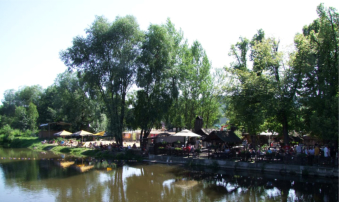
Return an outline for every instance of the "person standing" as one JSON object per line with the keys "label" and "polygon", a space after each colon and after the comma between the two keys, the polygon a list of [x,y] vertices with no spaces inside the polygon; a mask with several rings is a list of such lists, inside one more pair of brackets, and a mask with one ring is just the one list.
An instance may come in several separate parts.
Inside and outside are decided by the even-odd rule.
{"label": "person standing", "polygon": [[336,151],[336,146],[335,148],[334,143],[332,143],[330,149],[331,164],[334,166],[335,165]]}
{"label": "person standing", "polygon": [[317,158],[319,156],[320,150],[318,144],[315,144],[314,154]]}
{"label": "person standing", "polygon": [[309,154],[309,150],[308,146],[305,146],[303,152],[305,154],[308,156]]}
{"label": "person standing", "polygon": [[326,158],[330,156],[328,145],[325,145],[324,152],[324,157]]}
{"label": "person standing", "polygon": [[320,150],[318,144],[315,144],[314,153],[314,157],[316,165],[317,164],[319,163],[319,156]]}
{"label": "person standing", "polygon": [[300,144],[298,144],[298,147],[297,145],[296,150],[297,154],[301,154],[302,152],[302,148]]}

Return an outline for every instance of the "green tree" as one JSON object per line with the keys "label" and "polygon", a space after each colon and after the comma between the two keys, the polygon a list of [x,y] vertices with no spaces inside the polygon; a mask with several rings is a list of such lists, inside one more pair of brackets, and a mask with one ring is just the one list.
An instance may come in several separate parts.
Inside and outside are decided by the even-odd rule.
{"label": "green tree", "polygon": [[37,110],[37,106],[39,103],[42,92],[42,87],[38,85],[31,86],[26,86],[21,88],[17,91],[13,90],[13,89],[5,91],[4,96],[3,104],[0,108],[0,114],[3,118],[1,125],[3,126],[7,124],[15,128],[23,130],[29,129],[35,132],[37,125],[37,118],[39,114]]}
{"label": "green tree", "polygon": [[30,104],[28,103],[32,103],[37,106],[38,106],[40,101],[42,92],[43,92],[43,88],[39,85],[34,85],[32,86],[26,86],[20,89],[16,92],[16,105],[19,106],[27,106]]}
{"label": "green tree", "polygon": [[59,94],[55,84],[53,84],[43,91],[39,104],[37,107],[39,114],[38,120],[37,121],[39,125],[42,124],[52,122],[59,121],[62,119],[58,117],[57,112],[56,110],[60,109],[58,105],[56,104],[55,104],[58,98]]}
{"label": "green tree", "polygon": [[28,116],[27,124],[28,128],[32,131],[35,132],[37,129],[37,120],[39,116],[39,115],[36,105],[31,102],[30,102],[26,110],[27,118]]}
{"label": "green tree", "polygon": [[29,124],[26,108],[23,106],[17,106],[15,110],[15,120],[13,124],[14,127],[21,130],[25,130],[28,129],[28,124]]}
{"label": "green tree", "polygon": [[302,76],[301,83],[298,87],[298,92],[302,106],[302,119],[305,130],[325,140],[338,140],[338,73],[339,59],[338,54],[339,48],[339,15],[335,8],[326,8],[321,4],[316,8],[319,18],[309,25],[303,27],[303,33],[295,35],[295,43],[296,51],[291,57],[291,64],[294,68],[299,70]]}
{"label": "green tree", "polygon": [[105,105],[105,110],[109,119],[108,129],[109,133],[113,135],[118,143],[122,144],[122,132],[125,113],[126,95],[127,91],[133,84],[137,67],[135,61],[139,55],[141,42],[144,34],[139,30],[139,26],[133,16],[127,16],[125,17],[117,17],[113,23],[108,22],[104,17],[97,17],[93,24],[86,31],[88,36],[84,37],[77,36],[73,41],[73,46],[65,51],[61,52],[61,58],[70,70],[75,70],[84,77],[84,81],[90,88],[90,95],[100,97]]}
{"label": "green tree", "polygon": [[[259,127],[264,123],[265,111],[261,102],[263,94],[266,94],[267,88],[267,80],[263,77],[258,76],[257,72],[251,70],[250,66],[248,65],[249,53],[251,46],[250,40],[240,37],[240,41],[236,45],[232,45],[229,55],[235,57],[236,61],[231,63],[231,68],[225,68],[227,75],[226,79],[227,83],[225,91],[227,92],[226,97],[226,115],[231,123],[236,125],[245,127],[245,130],[252,135],[256,135],[259,131]],[[262,35],[260,30],[258,36]],[[256,34],[254,38],[258,38]]]}
{"label": "green tree", "polygon": [[137,91],[137,101],[135,104],[134,110],[137,122],[141,129],[141,141],[148,136],[153,126],[160,125],[160,122],[168,111],[172,103],[173,99],[177,96],[178,92],[177,85],[173,77],[174,60],[176,52],[175,51],[175,41],[173,35],[169,30],[170,21],[168,21],[167,25],[150,25],[141,49],[141,55],[138,61],[138,70],[136,84],[141,89]]}
{"label": "green tree", "polygon": [[289,130],[296,130],[295,124],[293,124],[294,117],[298,116],[298,109],[300,106],[298,102],[297,91],[297,86],[300,85],[301,79],[301,72],[296,68],[284,65],[282,58],[283,58],[283,53],[278,51],[279,46],[279,42],[272,38],[267,38],[269,39],[262,38],[260,42],[254,42],[252,52],[254,63],[253,69],[259,74],[264,74],[268,81],[268,91],[265,95],[266,99],[261,101],[265,103],[266,119],[272,117],[274,121],[282,125],[282,133],[284,137],[284,142],[289,144]]}
{"label": "green tree", "polygon": [[[194,121],[197,115],[203,116],[207,109],[203,109],[204,104],[207,108],[209,107],[208,103],[211,95],[208,88],[214,88],[208,84],[212,82],[210,75],[211,63],[210,63],[206,53],[199,42],[196,40],[190,48],[186,43],[182,49],[180,68],[179,76],[180,74],[180,86],[182,101],[182,108],[180,113],[183,114],[184,125],[186,128],[193,129],[194,125]],[[206,117],[208,113],[207,111]]]}
{"label": "green tree", "polygon": [[88,130],[90,124],[93,120],[95,111],[94,100],[91,100],[87,95],[85,87],[82,84],[82,79],[77,77],[76,73],[70,73],[66,71],[65,73],[59,74],[55,82],[55,87],[58,94],[55,95],[53,103],[54,104],[47,109],[56,116],[56,121],[63,121],[72,124],[72,129],[77,131],[80,130]]}
{"label": "green tree", "polygon": [[1,127],[7,124],[11,126],[14,120],[16,104],[15,103],[16,98],[15,97],[15,90],[13,89],[9,89],[11,90],[6,90],[4,93],[4,99],[2,100],[2,104],[0,107],[0,113],[2,116],[2,120],[0,124]]}
{"label": "green tree", "polygon": [[[284,136],[284,141],[288,143],[289,141],[288,133],[290,129],[294,129],[294,126],[290,128],[292,117],[296,116],[298,105],[296,94],[296,90],[301,80],[300,72],[293,68],[285,66],[282,59],[284,55],[278,51],[279,46],[279,42],[272,38],[265,38],[263,30],[259,30],[250,43],[247,39],[241,39],[241,42],[238,42],[236,46],[231,46],[231,54],[238,58],[236,63],[232,64],[233,68],[227,70],[232,72],[234,85],[228,90],[231,92],[230,101],[231,113],[229,113],[231,120],[239,123],[244,126],[250,134],[255,135],[263,129],[261,125],[266,125],[264,120],[269,120],[281,124],[282,128],[282,132]],[[254,63],[251,69],[247,63],[247,55],[246,51],[250,51],[250,60]],[[272,123],[271,125],[277,126]]]}
{"label": "green tree", "polygon": [[202,94],[200,103],[200,107],[201,111],[199,114],[203,119],[205,127],[206,128],[210,128],[218,121],[221,116],[220,107],[221,107],[220,100],[220,96],[222,93],[221,88],[223,81],[222,69],[215,69],[211,79],[211,77],[207,77],[205,81],[206,88],[207,89],[200,94]]}

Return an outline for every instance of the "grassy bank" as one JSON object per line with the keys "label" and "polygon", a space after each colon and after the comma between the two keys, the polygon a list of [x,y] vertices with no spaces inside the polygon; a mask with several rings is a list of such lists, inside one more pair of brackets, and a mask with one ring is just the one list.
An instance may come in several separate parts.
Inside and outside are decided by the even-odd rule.
{"label": "grassy bank", "polygon": [[7,139],[0,137],[0,145],[4,147],[13,148],[29,148],[33,145],[40,143],[41,145],[41,140],[37,137],[14,137],[10,139]]}
{"label": "grassy bank", "polygon": [[37,137],[15,137],[10,141],[0,141],[0,145],[10,148],[29,148],[35,151],[50,151],[56,154],[65,154],[77,157],[91,157],[108,159],[121,160],[135,160],[142,161],[142,157],[130,150],[121,152],[113,152],[96,150],[85,148],[78,148],[65,146],[61,146],[49,144],[42,144],[41,142],[42,140]]}

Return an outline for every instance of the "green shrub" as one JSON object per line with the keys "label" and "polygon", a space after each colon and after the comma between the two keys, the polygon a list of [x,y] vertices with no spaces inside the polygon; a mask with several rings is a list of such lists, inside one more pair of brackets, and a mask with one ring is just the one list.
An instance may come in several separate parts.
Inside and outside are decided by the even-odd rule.
{"label": "green shrub", "polygon": [[0,134],[2,135],[2,141],[6,143],[9,143],[13,141],[15,136],[14,130],[8,125],[3,126],[0,130]]}
{"label": "green shrub", "polygon": [[33,131],[32,131],[28,129],[24,131],[22,135],[26,137],[34,136],[34,135]]}
{"label": "green shrub", "polygon": [[0,142],[3,142],[5,137],[5,135],[4,134],[0,134]]}
{"label": "green shrub", "polygon": [[23,135],[23,133],[25,132],[23,132],[18,129],[14,129],[10,132],[16,137],[24,136]]}

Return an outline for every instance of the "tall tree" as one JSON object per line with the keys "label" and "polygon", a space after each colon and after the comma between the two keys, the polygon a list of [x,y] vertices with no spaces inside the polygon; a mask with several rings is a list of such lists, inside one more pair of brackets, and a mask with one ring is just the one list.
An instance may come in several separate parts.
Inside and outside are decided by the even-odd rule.
{"label": "tall tree", "polygon": [[175,37],[173,37],[173,32],[169,32],[168,26],[172,24],[168,21],[167,25],[150,25],[141,49],[142,50],[141,55],[138,61],[138,70],[136,84],[141,89],[137,91],[137,101],[135,105],[135,115],[141,129],[141,141],[148,136],[153,126],[160,125],[160,122],[168,111],[171,105],[173,100],[178,94],[177,84],[173,78],[173,72],[175,56]]}
{"label": "tall tree", "polygon": [[[240,41],[236,45],[232,45],[230,51],[229,55],[235,57],[235,62],[232,62],[230,68],[225,68],[227,77],[226,96],[226,114],[229,119],[229,122],[238,126],[242,126],[250,135],[256,135],[259,131],[260,125],[264,123],[264,109],[261,102],[262,96],[265,92],[267,87],[267,82],[265,78],[258,76],[257,72],[253,71],[248,63],[249,59],[249,53],[251,46],[250,40],[240,37]],[[260,30],[257,35],[262,36],[263,34]],[[255,40],[260,37],[254,36]]]}
{"label": "tall tree", "polygon": [[[266,115],[265,114],[266,119],[274,120],[282,125],[282,133],[284,137],[284,142],[289,144],[289,130],[295,129],[295,125],[292,125],[294,116],[295,118],[298,114],[298,101],[296,91],[301,79],[301,75],[300,70],[289,66],[285,66],[282,59],[283,57],[283,53],[278,51],[279,47],[279,41],[277,41],[273,38],[261,38],[261,41],[254,41],[252,48],[253,70],[259,75],[266,78],[268,82],[267,88],[267,92],[261,96],[265,97],[265,100],[261,99],[265,109]],[[274,119],[270,119],[271,116]]]}
{"label": "tall tree", "polygon": [[325,140],[338,140],[338,90],[339,42],[339,15],[336,9],[331,7],[326,9],[321,3],[317,8],[319,18],[309,25],[303,27],[303,33],[295,35],[295,43],[296,51],[291,58],[291,65],[296,69],[300,70],[302,77],[301,83],[298,87],[298,92],[302,105],[303,119],[305,130]]}
{"label": "tall tree", "polygon": [[193,129],[194,125],[194,121],[197,115],[201,115],[206,111],[203,108],[204,104],[207,108],[208,105],[206,105],[210,95],[207,91],[209,90],[209,84],[211,80],[210,74],[211,64],[201,44],[196,40],[190,48],[187,44],[183,47],[179,76],[180,74],[180,89],[182,93],[181,95],[183,100],[182,110],[184,122],[186,128]]}
{"label": "tall tree", "polygon": [[118,143],[122,144],[122,134],[125,111],[125,104],[126,94],[128,90],[132,85],[134,81],[137,67],[135,61],[139,55],[141,42],[144,34],[139,30],[139,26],[136,20],[133,16],[128,16],[124,17],[117,17],[113,23],[108,22],[104,17],[97,17],[93,24],[86,31],[88,36],[84,37],[77,36],[73,41],[73,46],[65,51],[61,52],[61,58],[69,69],[78,71],[84,77],[84,81],[91,87],[91,95],[96,96],[101,98],[105,104],[105,109],[109,119],[108,132],[113,135]]}
{"label": "tall tree", "polygon": [[221,118],[220,106],[221,108],[220,99],[220,95],[222,95],[221,87],[224,81],[223,78],[223,73],[222,69],[214,69],[214,71],[212,75],[211,76],[207,75],[204,81],[202,82],[204,87],[199,90],[201,90],[198,102],[198,106],[197,115],[198,115],[203,118],[203,123],[204,123],[203,127],[207,128],[211,128],[215,123],[219,121],[220,116]]}
{"label": "tall tree", "polygon": [[57,121],[62,120],[58,117],[56,109],[57,110],[60,109],[58,105],[56,104],[59,94],[58,92],[55,84],[53,84],[45,89],[41,96],[41,98],[37,107],[39,113],[39,117],[37,121],[38,123],[39,124],[40,124]]}
{"label": "tall tree", "polygon": [[[229,89],[231,94],[230,105],[233,112],[229,113],[231,120],[238,122],[245,126],[247,130],[252,136],[261,131],[266,119],[282,124],[282,131],[285,143],[289,142],[288,132],[291,119],[296,116],[298,105],[296,99],[296,91],[301,79],[300,72],[295,69],[285,66],[282,59],[283,54],[278,51],[279,46],[279,42],[272,38],[265,38],[264,30],[259,30],[250,42],[246,39],[241,38],[237,45],[231,47],[231,55],[235,56],[237,62],[232,64],[232,68],[227,70],[232,73],[235,84]],[[247,63],[247,51],[251,51],[249,60],[253,62],[251,68]]]}
{"label": "tall tree", "polygon": [[[86,91],[86,89],[82,84],[82,78],[78,78],[75,73],[70,73],[66,71],[65,73],[59,74],[55,82],[55,87],[58,94],[56,94],[53,101],[53,105],[49,107],[50,112],[55,111],[55,115],[56,121],[64,121],[72,124],[72,130],[78,131],[79,130],[88,130],[90,123],[95,119],[95,104],[94,100],[89,97]],[[97,102],[96,106],[100,106]]]}

